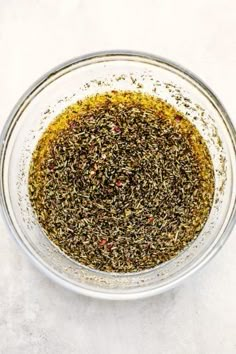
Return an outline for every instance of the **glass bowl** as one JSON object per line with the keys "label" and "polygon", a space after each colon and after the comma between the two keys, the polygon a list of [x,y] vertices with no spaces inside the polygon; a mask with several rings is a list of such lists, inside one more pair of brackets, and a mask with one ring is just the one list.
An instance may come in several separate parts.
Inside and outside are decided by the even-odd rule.
{"label": "glass bowl", "polygon": [[[209,88],[199,80],[196,76],[175,64],[164,59],[143,53],[118,51],[91,54],[67,62],[55,68],[38,80],[23,96],[16,105],[6,123],[1,136],[0,162],[1,166],[0,194],[1,208],[10,232],[21,247],[41,270],[54,280],[70,289],[82,294],[108,299],[134,299],[161,293],[177,285],[200,268],[218,252],[229,235],[235,221],[236,176],[235,137],[235,130],[223,106]],[[208,220],[200,234],[183,252],[173,259],[150,270],[134,273],[108,273],[90,269],[71,260],[48,240],[35,219],[28,197],[27,180],[31,155],[42,133],[59,112],[72,103],[86,96],[112,90],[133,90],[148,93],[161,98],[173,105],[191,120],[205,139],[213,160],[215,176],[215,192],[213,206]]]}

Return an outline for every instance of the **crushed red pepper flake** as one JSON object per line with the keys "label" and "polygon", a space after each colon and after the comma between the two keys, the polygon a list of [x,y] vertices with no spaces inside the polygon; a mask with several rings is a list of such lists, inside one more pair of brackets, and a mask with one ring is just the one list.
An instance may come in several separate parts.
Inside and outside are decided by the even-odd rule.
{"label": "crushed red pepper flake", "polygon": [[121,131],[120,127],[116,126],[114,128],[113,126],[113,130],[117,133],[120,133]]}
{"label": "crushed red pepper flake", "polygon": [[176,115],[175,118],[176,121],[179,122],[184,118],[180,115]]}
{"label": "crushed red pepper flake", "polygon": [[101,246],[101,247],[105,245],[107,242],[107,240],[105,239],[101,239],[99,242],[99,246]]}
{"label": "crushed red pepper flake", "polygon": [[154,218],[153,217],[149,217],[148,219],[148,223],[150,223],[154,222]]}
{"label": "crushed red pepper flake", "polygon": [[123,184],[121,180],[117,180],[116,183],[117,188],[118,187],[122,187]]}

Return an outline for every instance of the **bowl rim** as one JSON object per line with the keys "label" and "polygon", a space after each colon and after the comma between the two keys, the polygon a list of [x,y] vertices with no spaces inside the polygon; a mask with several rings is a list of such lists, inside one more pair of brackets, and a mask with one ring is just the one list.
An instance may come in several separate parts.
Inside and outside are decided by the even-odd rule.
{"label": "bowl rim", "polygon": [[180,74],[186,79],[188,79],[191,83],[196,85],[207,94],[210,101],[219,112],[223,119],[234,150],[234,161],[236,156],[236,132],[233,124],[226,110],[218,98],[209,87],[197,76],[190,71],[172,61],[159,56],[140,51],[120,50],[109,50],[90,53],[66,61],[53,68],[43,75],[30,86],[20,98],[15,105],[9,115],[3,127],[0,137],[0,207],[1,213],[11,235],[17,243],[25,252],[37,267],[50,278],[63,286],[80,294],[102,299],[121,300],[137,299],[155,295],[161,293],[170,289],[181,283],[182,281],[201,268],[211,259],[215,256],[225,243],[231,232],[236,221],[236,197],[234,200],[234,204],[226,226],[223,233],[219,239],[210,250],[205,252],[197,263],[197,259],[187,270],[180,272],[180,274],[167,281],[160,287],[130,292],[108,292],[87,288],[69,281],[48,266],[39,256],[35,256],[19,236],[9,215],[7,203],[5,198],[3,178],[5,155],[7,148],[7,138],[12,128],[12,125],[19,110],[30,97],[34,98],[34,93],[41,85],[61,71],[76,64],[86,65],[86,62],[97,59],[103,62],[116,57],[127,59],[128,56],[132,62],[139,59],[152,61],[153,63],[165,65]]}

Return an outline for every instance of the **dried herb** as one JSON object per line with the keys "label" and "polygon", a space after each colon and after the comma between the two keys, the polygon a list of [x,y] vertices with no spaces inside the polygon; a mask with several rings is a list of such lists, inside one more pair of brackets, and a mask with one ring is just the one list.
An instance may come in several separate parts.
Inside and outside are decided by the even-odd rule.
{"label": "dried herb", "polygon": [[211,208],[214,191],[214,176],[212,162],[206,145],[197,130],[190,121],[168,104],[151,96],[133,92],[114,91],[109,93],[97,95],[78,102],[62,112],[44,133],[37,146],[33,155],[29,176],[29,193],[31,202],[39,222],[49,239],[70,257],[82,264],[104,271],[123,272],[132,272],[151,268],[174,257],[188,245],[198,235],[207,219]]}

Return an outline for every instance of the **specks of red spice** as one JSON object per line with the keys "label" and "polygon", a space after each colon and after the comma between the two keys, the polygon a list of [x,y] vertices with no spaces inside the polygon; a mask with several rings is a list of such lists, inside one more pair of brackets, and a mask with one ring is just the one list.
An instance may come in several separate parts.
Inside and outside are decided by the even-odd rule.
{"label": "specks of red spice", "polygon": [[153,223],[154,221],[154,217],[150,216],[148,219],[148,223]]}
{"label": "specks of red spice", "polygon": [[113,243],[109,243],[108,245],[107,243],[107,248],[110,252],[113,246]]}
{"label": "specks of red spice", "polygon": [[117,133],[121,133],[121,128],[118,126],[114,126],[113,129],[114,132]]}
{"label": "specks of red spice", "polygon": [[179,122],[182,120],[182,116],[180,115],[176,115],[175,118],[176,121]]}
{"label": "specks of red spice", "polygon": [[99,246],[102,247],[107,243],[107,240],[105,239],[101,239],[99,242]]}
{"label": "specks of red spice", "polygon": [[74,120],[72,120],[72,122],[71,120],[69,124],[72,129],[76,128],[78,126],[78,122]]}
{"label": "specks of red spice", "polygon": [[118,187],[122,187],[123,184],[121,180],[117,180],[116,183],[117,188]]}

